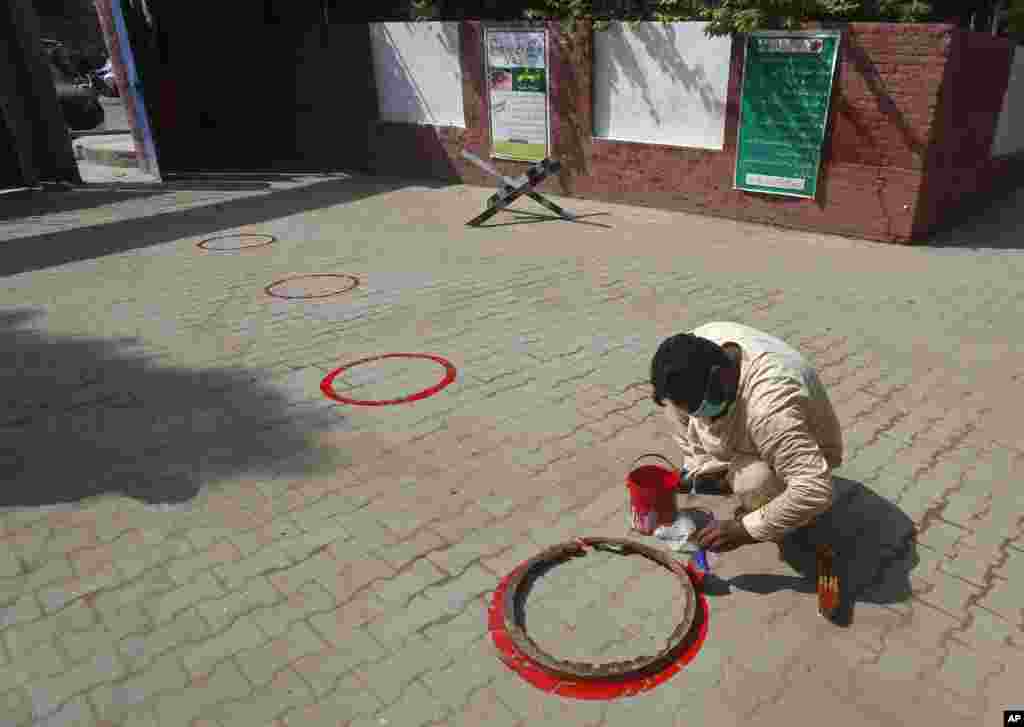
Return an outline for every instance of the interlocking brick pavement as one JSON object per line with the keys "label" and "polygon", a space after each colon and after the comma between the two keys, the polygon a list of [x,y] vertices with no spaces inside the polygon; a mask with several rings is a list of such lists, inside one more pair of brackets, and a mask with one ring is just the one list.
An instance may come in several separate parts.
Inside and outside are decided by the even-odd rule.
{"label": "interlocking brick pavement", "polygon": [[[639,208],[603,205],[611,230],[558,222],[465,229],[487,191],[345,178],[281,178],[267,183],[89,190],[33,200],[0,221],[2,440],[0,444],[0,724],[163,725],[610,725],[643,722],[785,725],[818,712],[837,725],[977,724],[1017,700],[1024,659],[1024,615],[1020,604],[1024,531],[1017,490],[1024,464],[1018,412],[1024,402],[1019,251],[901,248]],[[840,471],[852,493],[837,509],[835,536],[855,552],[861,593],[848,629],[825,624],[799,571],[768,544],[725,554],[714,568],[726,588],[711,595],[711,630],[700,656],[672,681],[642,696],[612,703],[569,700],[540,693],[503,667],[487,637],[487,603],[499,579],[542,547],[580,535],[625,535],[628,464],[644,451],[679,456],[645,381],[650,358],[662,337],[716,319],[736,319],[775,333],[802,349],[818,369],[843,423],[847,457]],[[535,601],[538,634],[572,627],[581,646],[624,657],[627,643],[610,632],[654,625],[665,595],[640,583],[627,563],[583,570],[572,591]],[[454,385],[413,405],[371,408],[330,403],[318,389],[323,375],[349,361],[390,352],[424,352],[448,357],[460,371]],[[433,384],[441,370],[429,361],[361,365],[335,383],[351,395],[390,398]],[[361,286],[338,297],[302,302],[269,298],[262,288],[286,276],[325,272],[359,275]],[[203,253],[195,243],[231,231],[277,235],[275,245],[242,252]],[[732,504],[712,497],[707,503],[725,517]]]}

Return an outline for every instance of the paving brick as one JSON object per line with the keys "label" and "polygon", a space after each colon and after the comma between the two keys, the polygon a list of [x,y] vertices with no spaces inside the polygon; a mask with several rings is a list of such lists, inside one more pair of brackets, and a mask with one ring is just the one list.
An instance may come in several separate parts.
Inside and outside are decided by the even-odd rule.
{"label": "paving brick", "polygon": [[188,681],[188,676],[179,661],[176,654],[169,654],[155,660],[145,671],[131,676],[127,679],[116,684],[106,684],[93,689],[89,694],[89,699],[99,721],[107,720],[115,724],[121,722],[126,713],[134,709],[161,692],[171,692],[185,688]]}
{"label": "paving brick", "polygon": [[1001,669],[999,665],[992,662],[987,656],[974,653],[968,649],[952,643],[949,648],[949,653],[936,675],[937,682],[944,687],[954,690],[960,695],[977,696],[987,677],[997,675]]}
{"label": "paving brick", "polygon": [[167,569],[168,575],[178,584],[185,585],[199,573],[203,571],[210,570],[216,566],[241,560],[242,555],[239,549],[232,543],[223,541],[213,544],[207,549],[193,556],[176,560],[168,564]]}
{"label": "paving brick", "polygon": [[50,678],[33,682],[29,687],[33,708],[33,713],[37,719],[50,715],[58,710],[64,702],[102,683],[116,681],[123,676],[124,670],[113,650],[107,653],[96,655],[91,659]]}
{"label": "paving brick", "polygon": [[946,555],[953,555],[956,551],[956,542],[968,533],[965,529],[952,524],[941,521],[933,521],[919,531],[916,539],[919,544]]}
{"label": "paving brick", "polygon": [[410,638],[430,624],[443,619],[451,613],[449,606],[443,601],[426,596],[416,596],[407,604],[381,616],[366,627],[375,639],[388,650],[397,649]]}
{"label": "paving brick", "polygon": [[[196,525],[197,526],[188,530],[186,536],[196,551],[202,551],[212,546],[219,541],[225,541],[234,538],[235,545],[241,545],[236,541],[243,535],[238,533],[233,528]],[[251,553],[243,551],[247,555]]]}
{"label": "paving brick", "polygon": [[6,628],[33,621],[41,617],[43,613],[42,609],[32,593],[24,593],[10,604],[0,610],[0,628]]}
{"label": "paving brick", "polygon": [[405,566],[414,559],[422,557],[431,551],[444,546],[444,541],[432,531],[425,530],[408,540],[384,547],[374,552],[376,556],[388,563],[392,568],[397,569]]}
{"label": "paving brick", "polygon": [[521,536],[506,528],[490,527],[469,534],[459,542],[448,548],[430,553],[427,557],[430,562],[449,574],[455,574],[464,570],[472,563],[488,556],[496,554],[522,541]]}
{"label": "paving brick", "polygon": [[291,517],[305,532],[312,532],[317,530],[333,520],[336,516],[349,514],[360,507],[360,501],[344,493],[337,493],[328,495],[299,510],[293,511]]}
{"label": "paving brick", "polygon": [[14,660],[7,666],[0,667],[0,684],[12,687],[23,687],[36,680],[54,676],[62,672],[68,665],[64,657],[52,643],[44,642],[35,646],[30,652]]}
{"label": "paving brick", "polygon": [[317,653],[324,649],[325,643],[306,622],[298,622],[279,638],[255,649],[245,651],[240,654],[238,660],[244,674],[257,687],[268,683],[274,678],[275,674],[302,657]]}
{"label": "paving brick", "polygon": [[66,557],[58,557],[46,561],[37,568],[26,573],[23,582],[23,587],[26,592],[36,591],[49,584],[56,582],[69,580],[75,575],[71,565]]}
{"label": "paving brick", "polygon": [[445,666],[440,660],[439,655],[432,643],[421,637],[416,637],[409,640],[399,651],[384,659],[362,667],[361,671],[369,688],[382,703],[390,705],[396,702],[401,696],[404,689],[415,679]]}
{"label": "paving brick", "polygon": [[994,573],[999,576],[1009,580],[1024,579],[1024,551],[1007,547],[1005,551],[1006,553],[1006,560]]}
{"label": "paving brick", "polygon": [[101,627],[87,631],[62,633],[59,638],[60,646],[69,663],[78,663],[103,652],[108,650],[113,636],[107,629]]}
{"label": "paving brick", "polygon": [[993,612],[1019,627],[1024,626],[1024,606],[1021,599],[1021,581],[997,581],[992,587],[976,604]]}
{"label": "paving brick", "polygon": [[122,660],[131,671],[136,671],[144,668],[156,658],[175,649],[199,642],[214,633],[194,608],[178,614],[172,621],[150,632],[140,633],[125,637],[119,642],[118,647]]}
{"label": "paving brick", "polygon": [[995,558],[986,558],[984,554],[962,547],[957,549],[956,555],[943,561],[940,567],[942,572],[959,578],[979,587],[984,586],[991,564],[995,562]]}
{"label": "paving brick", "polygon": [[[443,667],[425,674],[420,678],[431,694],[444,705],[455,715],[461,714],[474,692],[493,682],[497,677],[499,669],[489,662],[483,662],[488,668],[478,668],[476,659],[479,659],[479,651],[473,650],[474,661],[470,662],[466,659],[458,659]],[[494,661],[501,662],[494,656]]]}
{"label": "paving brick", "polygon": [[212,573],[203,572],[187,584],[147,602],[146,607],[155,624],[159,625],[165,623],[182,611],[205,601],[222,597],[225,592]]}
{"label": "paving brick", "polygon": [[100,613],[104,621],[108,626],[114,623],[114,616],[126,606],[135,603],[142,604],[148,612],[149,600],[167,594],[175,589],[176,585],[162,569],[157,569],[115,589],[99,593],[94,600],[94,606]]}
{"label": "paving brick", "polygon": [[[186,539],[174,538],[155,542],[146,542],[140,547],[135,547],[131,544],[118,541],[119,551],[115,556],[115,563],[118,570],[125,579],[131,579],[148,570],[161,565],[170,565],[178,559],[186,559],[193,555],[193,549],[190,542]],[[158,533],[149,533],[148,539],[163,537]]]}
{"label": "paving brick", "polygon": [[254,612],[250,617],[258,626],[262,632],[271,638],[278,638],[288,630],[298,619],[304,619],[316,614],[325,614],[333,611],[337,605],[333,595],[316,582],[310,582],[288,596],[285,600],[274,605]]}
{"label": "paving brick", "polygon": [[65,727],[69,725],[88,724],[92,719],[92,713],[87,701],[84,697],[77,697],[63,704],[53,713],[49,715],[44,719],[34,722],[44,727]]}
{"label": "paving brick", "polygon": [[160,696],[153,706],[159,721],[160,725],[176,725],[188,724],[206,708],[228,699],[239,699],[249,694],[252,688],[233,660],[223,661],[210,675],[191,682],[189,688],[182,692]]}
{"label": "paving brick", "polygon": [[414,681],[405,688],[398,700],[376,715],[379,723],[386,725],[408,725],[412,727],[421,727],[438,721],[444,717],[446,713],[443,705],[418,681]]}
{"label": "paving brick", "polygon": [[307,685],[292,670],[285,670],[272,683],[241,700],[229,701],[206,710],[202,713],[204,718],[213,720],[224,727],[243,727],[256,724],[267,724],[273,719],[291,710],[295,710],[312,703],[313,697]]}
{"label": "paving brick", "polygon": [[32,723],[32,707],[30,698],[26,690],[22,688],[17,689],[10,689],[0,692],[0,708],[8,725],[15,727],[19,725]]}
{"label": "paving brick", "polygon": [[265,576],[256,576],[246,582],[244,589],[230,594],[222,598],[205,601],[196,606],[197,612],[213,631],[219,631],[225,628],[237,618],[245,614],[249,614],[261,608],[269,607],[284,600],[284,596],[276,590]]}
{"label": "paving brick", "polygon": [[248,617],[243,616],[236,621],[226,630],[197,644],[190,644],[182,649],[182,662],[191,675],[204,675],[211,671],[220,663],[233,656],[265,642],[266,638],[253,621]]}
{"label": "paving brick", "polygon": [[318,582],[332,587],[342,567],[334,557],[324,551],[313,555],[285,569],[267,576],[271,583],[281,592],[285,594],[295,592],[301,587],[311,582]]}
{"label": "paving brick", "polygon": [[291,566],[294,561],[287,553],[280,543],[276,543],[256,552],[255,554],[234,563],[216,566],[212,572],[227,590],[236,590],[242,587],[247,580],[256,576],[263,575]]}
{"label": "paving brick", "polygon": [[352,629],[360,628],[400,609],[400,606],[387,606],[376,598],[371,591],[365,591],[347,600],[337,608],[327,613],[314,615],[310,618],[329,617],[334,633],[345,633]]}
{"label": "paving brick", "polygon": [[968,627],[956,637],[978,653],[988,655],[997,661],[1004,655],[1011,653],[1009,646],[1015,639],[1019,641],[1024,635],[1024,628],[986,609],[974,606],[968,609],[970,620]]}
{"label": "paving brick", "polygon": [[[427,559],[422,559],[414,563],[406,570],[383,582],[375,588],[375,595],[385,603],[402,603],[421,591],[428,586],[445,578],[445,574]],[[339,593],[339,598],[344,597]]]}
{"label": "paving brick", "polygon": [[365,550],[377,550],[397,543],[399,538],[395,533],[387,528],[384,524],[368,514],[365,509],[351,514],[337,517],[338,525],[350,533],[352,542],[359,548]]}
{"label": "paving brick", "polygon": [[[289,537],[294,537],[303,531],[286,515],[279,515],[270,522],[257,527],[242,529],[220,528],[210,529],[208,535],[203,538],[204,542],[211,538],[229,541],[239,548],[245,558],[255,555],[268,546]],[[204,547],[197,544],[197,547]]]}
{"label": "paving brick", "polygon": [[459,515],[447,517],[440,521],[431,524],[430,528],[449,543],[456,543],[462,541],[468,534],[488,528],[493,522],[493,518],[487,511],[473,503],[469,503],[461,511]]}
{"label": "paving brick", "polygon": [[123,580],[112,564],[107,564],[98,570],[83,576],[73,578],[63,582],[49,585],[40,590],[38,597],[47,613],[54,614],[62,610],[77,599],[87,596],[91,597],[100,592],[114,588]]}
{"label": "paving brick", "polygon": [[22,569],[21,564],[16,555],[13,547],[5,547],[0,550],[0,578],[5,579],[13,578],[22,575]]}
{"label": "paving brick", "polygon": [[534,724],[554,725],[558,724],[585,727],[595,727],[604,722],[604,716],[608,708],[608,702],[571,700],[539,692],[532,686],[520,679],[510,675],[505,678],[497,679],[493,684],[494,691],[503,704],[522,722]]}
{"label": "paving brick", "polygon": [[287,541],[284,545],[286,551],[294,560],[299,561],[306,559],[313,555],[321,552],[328,547],[338,550],[346,548],[346,541],[351,539],[348,528],[334,524],[330,521],[324,521],[318,528],[297,538]]}
{"label": "paving brick", "polygon": [[499,579],[503,578],[518,566],[537,554],[537,546],[531,541],[526,541],[493,557],[483,559],[480,564]]}
{"label": "paving brick", "polygon": [[15,626],[3,632],[4,639],[8,652],[15,661],[30,653],[34,648],[43,643],[55,643],[58,632],[58,621],[55,617],[50,616]]}
{"label": "paving brick", "polygon": [[361,717],[368,717],[379,711],[383,705],[354,674],[341,678],[333,692],[323,696],[314,704],[301,708],[295,709],[287,714],[284,720],[286,727],[335,727],[339,724],[346,724],[351,720]]}

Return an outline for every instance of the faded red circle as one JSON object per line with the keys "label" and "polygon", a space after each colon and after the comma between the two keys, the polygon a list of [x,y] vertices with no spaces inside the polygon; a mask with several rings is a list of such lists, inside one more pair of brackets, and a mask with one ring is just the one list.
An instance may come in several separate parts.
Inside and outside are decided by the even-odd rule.
{"label": "faded red circle", "polygon": [[[231,252],[266,246],[276,242],[277,238],[273,235],[262,233],[238,233],[234,234],[226,235],[212,237],[197,243],[197,247],[209,252]],[[221,248],[215,247],[211,248],[207,245],[213,241],[227,239],[239,239],[242,238],[268,238],[264,241],[235,247]]]}
{"label": "faded red circle", "polygon": [[[276,298],[293,300],[296,299],[315,299],[329,297],[349,292],[357,287],[360,283],[359,278],[353,275],[345,274],[308,274],[310,275],[294,276],[278,280],[265,287],[265,292],[269,295]],[[349,285],[343,289],[321,294],[301,295],[284,295],[274,292],[273,289],[285,283],[300,280],[314,279],[315,278],[343,278],[351,281]]]}
{"label": "faded red circle", "polygon": [[[445,358],[429,354],[407,353],[391,353],[365,358],[352,362],[329,373],[321,382],[321,390],[328,398],[345,404],[365,406],[379,406],[411,403],[432,396],[446,387],[456,379],[457,371],[453,364]],[[389,358],[405,358],[424,359],[434,361],[445,368],[445,375],[439,383],[421,391],[404,397],[388,400],[359,400],[345,397],[335,392],[333,386],[334,379],[345,371],[358,365]]]}
{"label": "faded red circle", "polygon": [[593,680],[565,680],[551,675],[519,650],[505,630],[503,600],[510,581],[530,561],[524,561],[501,581],[494,593],[488,612],[488,628],[499,657],[504,664],[533,686],[545,692],[561,696],[584,700],[610,700],[634,696],[653,689],[677,674],[696,657],[706,638],[709,620],[709,606],[703,591],[703,575],[689,564],[685,567],[694,585],[697,598],[697,609],[694,623],[686,642],[677,659],[655,674],[641,677]]}

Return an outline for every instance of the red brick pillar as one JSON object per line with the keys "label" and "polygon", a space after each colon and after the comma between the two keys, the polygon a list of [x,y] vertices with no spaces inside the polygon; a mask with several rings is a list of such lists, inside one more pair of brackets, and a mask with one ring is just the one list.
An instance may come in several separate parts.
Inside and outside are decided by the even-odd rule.
{"label": "red brick pillar", "polygon": [[93,0],[97,13],[107,49],[111,60],[114,77],[121,99],[125,106],[137,157],[140,161],[140,166],[144,167],[146,158],[143,133],[136,116],[135,102],[128,79],[127,71],[123,62],[121,43],[117,33],[112,10],[111,0]]}

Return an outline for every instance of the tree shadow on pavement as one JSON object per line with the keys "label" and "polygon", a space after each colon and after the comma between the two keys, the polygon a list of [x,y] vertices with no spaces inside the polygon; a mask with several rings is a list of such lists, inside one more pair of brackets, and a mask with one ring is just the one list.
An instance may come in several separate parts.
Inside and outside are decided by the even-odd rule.
{"label": "tree shadow on pavement", "polygon": [[349,423],[336,408],[312,402],[303,388],[292,401],[288,395],[299,385],[292,380],[270,382],[243,368],[194,369],[165,367],[141,350],[139,341],[53,336],[46,333],[38,310],[9,309],[0,313],[0,394],[5,409],[0,420],[0,507],[29,507],[74,502],[101,493],[122,493],[149,503],[182,503],[199,493],[201,485],[243,475],[275,474],[300,477],[330,473],[349,462],[347,452],[318,447],[314,435],[349,429]]}
{"label": "tree shadow on pavement", "polygon": [[272,189],[273,184],[295,183],[313,176],[270,172],[250,172],[200,173],[167,174],[162,181],[89,182],[81,185],[49,184],[40,189],[19,195],[14,199],[6,200],[0,214],[0,222],[97,207],[131,200],[148,198],[174,191],[256,191]]}
{"label": "tree shadow on pavement", "polygon": [[833,569],[841,583],[841,606],[835,620],[838,625],[850,625],[856,603],[891,604],[911,599],[910,573],[919,561],[916,551],[914,524],[910,517],[895,505],[859,482],[835,475],[834,480],[837,496],[832,508],[806,529],[784,539],[780,545],[780,558],[799,575],[747,574],[732,578],[729,583],[739,590],[763,594],[788,589],[804,593],[816,593],[816,545],[829,544],[836,553]]}
{"label": "tree shadow on pavement", "polygon": [[956,220],[941,227],[922,247],[926,249],[934,247],[937,251],[966,250],[1024,250],[1024,236],[1021,232],[1024,227],[1024,185],[993,197],[989,196],[975,200]]}
{"label": "tree shadow on pavement", "polygon": [[[440,188],[444,183],[425,181],[415,182],[388,177],[338,177],[323,181],[314,181],[286,188],[257,192],[247,196],[223,199],[197,197],[189,208],[163,212],[144,208],[140,214],[116,221],[86,226],[76,218],[67,222],[68,229],[12,237],[1,242],[3,255],[0,259],[0,275],[11,275],[156,245],[184,238],[219,232],[247,225],[252,225],[308,211],[347,203],[412,186]],[[204,191],[201,178],[195,188],[186,182],[161,190],[164,195],[182,189]],[[32,229],[46,229],[63,223],[42,218]],[[45,192],[40,194],[63,195],[69,192]],[[0,241],[5,231],[0,224]]]}

